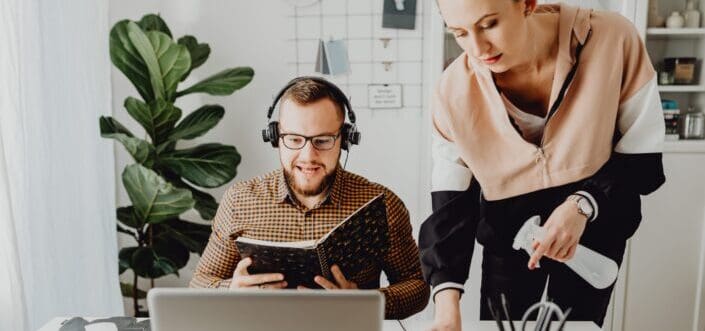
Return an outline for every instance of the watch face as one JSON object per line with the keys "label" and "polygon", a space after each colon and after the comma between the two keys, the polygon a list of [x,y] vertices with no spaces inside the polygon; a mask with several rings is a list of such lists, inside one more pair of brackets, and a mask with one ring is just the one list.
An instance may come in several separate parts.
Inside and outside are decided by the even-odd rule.
{"label": "watch face", "polygon": [[589,215],[592,215],[593,211],[593,209],[589,201],[586,200],[588,199],[582,198],[578,200],[578,206],[580,209],[582,211]]}

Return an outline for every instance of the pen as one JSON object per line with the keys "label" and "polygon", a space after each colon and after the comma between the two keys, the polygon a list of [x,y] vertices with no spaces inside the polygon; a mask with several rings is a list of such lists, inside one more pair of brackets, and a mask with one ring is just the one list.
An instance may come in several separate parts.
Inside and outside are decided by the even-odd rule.
{"label": "pen", "polygon": [[495,310],[490,298],[488,296],[487,300],[487,304],[491,314],[494,320],[496,321],[499,331],[504,331],[503,323],[502,323],[501,319],[501,315],[500,315],[498,310]]}
{"label": "pen", "polygon": [[505,293],[501,293],[501,301],[503,310],[506,318],[509,323],[511,331],[515,331],[515,329],[513,321],[509,312],[509,310],[506,298],[504,294]]}

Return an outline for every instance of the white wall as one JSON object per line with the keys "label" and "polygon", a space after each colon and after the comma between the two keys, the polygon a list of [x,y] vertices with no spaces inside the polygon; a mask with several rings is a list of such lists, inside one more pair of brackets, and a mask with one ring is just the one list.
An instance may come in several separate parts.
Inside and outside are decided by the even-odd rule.
{"label": "white wall", "polygon": [[[196,139],[194,143],[217,142],[235,145],[243,157],[235,181],[244,180],[279,167],[277,151],[261,141],[260,129],[266,124],[266,110],[276,92],[290,79],[286,63],[293,61],[285,56],[290,26],[287,16],[291,10],[288,4],[281,0],[253,1],[187,1],[183,0],[143,1],[110,0],[110,24],[125,18],[137,20],[145,13],[161,13],[176,38],[186,34],[194,35],[201,42],[208,42],[212,50],[209,61],[192,73],[186,85],[226,67],[239,66],[251,66],[255,72],[254,80],[243,89],[227,97],[214,97],[203,95],[185,97],[179,100],[179,105],[186,113],[205,103],[219,103],[225,107],[226,115],[219,125],[205,136]],[[350,155],[347,169],[387,186],[400,196],[410,211],[415,236],[420,224],[430,212],[428,142],[427,110],[406,112],[402,109],[386,111],[357,110],[358,125],[363,136],[361,145],[354,147]],[[114,67],[112,71],[114,116],[134,132],[141,132],[139,126],[131,119],[122,106],[125,97],[138,95],[127,79]],[[120,180],[122,169],[133,160],[119,145],[116,149],[116,173],[118,180],[118,205],[128,205],[129,201]],[[197,259],[193,257],[186,269],[181,271],[181,279],[171,276],[156,281],[159,286],[185,286],[189,280]],[[227,186],[209,191],[219,200]],[[434,84],[425,81],[424,94]],[[419,0],[421,4],[430,8],[431,2]],[[196,219],[196,213],[189,213],[187,218]],[[133,245],[129,240],[123,240],[122,245]],[[435,9],[422,12],[435,14]],[[382,0],[373,0],[381,6]],[[426,105],[429,98],[423,97]]]}

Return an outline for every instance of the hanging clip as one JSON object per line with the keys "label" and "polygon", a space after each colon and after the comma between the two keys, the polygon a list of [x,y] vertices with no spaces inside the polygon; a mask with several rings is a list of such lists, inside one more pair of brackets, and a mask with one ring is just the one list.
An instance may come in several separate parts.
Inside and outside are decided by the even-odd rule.
{"label": "hanging clip", "polygon": [[387,71],[389,71],[391,68],[391,66],[393,62],[391,61],[383,61],[381,62],[384,66],[384,70]]}

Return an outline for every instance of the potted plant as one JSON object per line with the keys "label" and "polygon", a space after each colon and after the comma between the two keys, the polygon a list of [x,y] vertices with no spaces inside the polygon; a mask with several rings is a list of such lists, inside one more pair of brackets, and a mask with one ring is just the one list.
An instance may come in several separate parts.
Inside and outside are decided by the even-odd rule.
{"label": "potted plant", "polygon": [[204,105],[182,118],[182,111],[174,103],[180,97],[194,92],[220,96],[229,95],[248,84],[255,74],[250,67],[237,67],[223,70],[181,90],[179,86],[192,72],[206,61],[210,53],[210,46],[189,35],[174,40],[168,26],[158,15],[147,14],[138,21],[123,20],[116,23],[110,31],[110,55],[112,63],[129,79],[139,94],[140,98],[130,96],[125,99],[124,106],[129,115],[144,128],[144,140],[135,135],[113,117],[103,115],[99,120],[101,136],[119,141],[134,159],[135,163],[126,167],[122,173],[122,182],[132,204],[117,208],[117,231],[131,236],[136,242],[135,246],[122,248],[119,253],[119,269],[121,274],[128,270],[134,271],[133,284],[121,284],[123,295],[133,299],[135,316],[147,316],[139,308],[138,299],[145,297],[145,292],[138,289],[138,277],[153,279],[178,272],[188,261],[191,252],[201,254],[210,234],[210,226],[180,219],[179,215],[194,208],[203,220],[212,220],[218,207],[217,200],[197,187],[212,188],[222,186],[234,178],[241,158],[234,146],[212,143],[201,144],[191,148],[179,149],[177,143],[181,140],[193,139],[206,133],[222,119],[225,109],[217,104]]}

